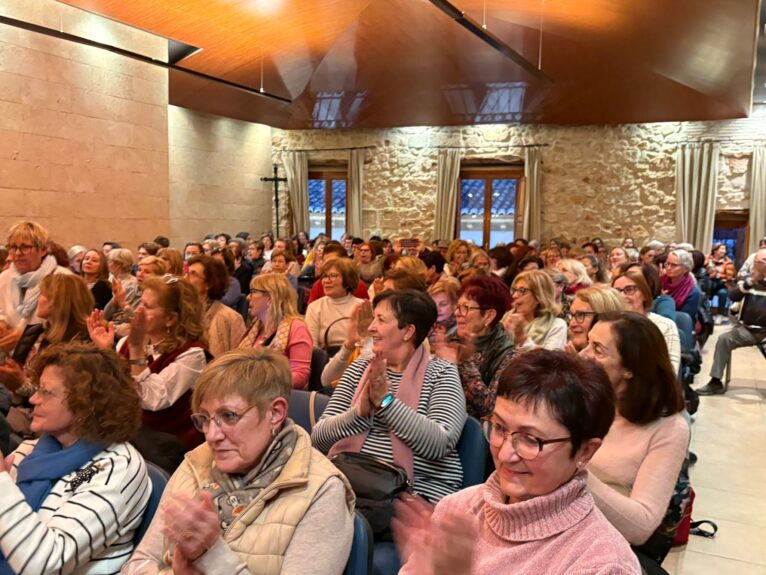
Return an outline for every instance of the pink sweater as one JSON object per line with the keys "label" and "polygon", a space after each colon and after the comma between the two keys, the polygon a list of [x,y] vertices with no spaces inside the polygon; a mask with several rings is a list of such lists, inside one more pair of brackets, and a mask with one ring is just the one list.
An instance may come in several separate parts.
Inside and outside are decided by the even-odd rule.
{"label": "pink sweater", "polygon": [[[478,538],[475,544],[471,571],[472,575],[495,575],[501,573],[512,573],[516,575],[608,575],[640,574],[641,570],[637,560],[626,541],[609,523],[598,509],[586,487],[586,474],[582,473],[552,493],[515,504],[507,504],[495,472],[484,484],[466,489],[444,498],[436,507],[433,518],[437,524],[447,511],[460,511],[479,521]],[[430,565],[424,565],[423,556],[415,549],[398,575],[436,575]]]}

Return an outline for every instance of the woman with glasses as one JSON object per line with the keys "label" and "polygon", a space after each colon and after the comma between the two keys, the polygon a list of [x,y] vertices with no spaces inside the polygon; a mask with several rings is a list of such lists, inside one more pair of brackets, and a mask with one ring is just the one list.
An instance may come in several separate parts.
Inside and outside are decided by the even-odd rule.
{"label": "woman with glasses", "polygon": [[141,409],[134,383],[126,373],[118,356],[111,350],[101,350],[92,344],[68,343],[52,346],[36,357],[31,379],[36,391],[30,400],[33,406],[32,430],[39,438],[23,442],[9,458],[0,457],[0,573],[117,573],[132,551],[134,534],[140,525],[151,489],[144,460],[130,443],[140,423]]}
{"label": "woman with glasses", "polygon": [[493,276],[477,276],[466,281],[460,290],[455,312],[458,342],[452,342],[445,334],[437,333],[433,342],[432,351],[436,356],[457,364],[469,414],[478,418],[488,415],[493,410],[499,377],[514,353],[514,345],[500,320],[510,307],[511,300],[508,288],[502,280]]}
{"label": "woman with glasses", "polygon": [[313,343],[308,327],[298,314],[296,306],[297,294],[284,274],[272,273],[253,278],[248,299],[250,306],[250,315],[253,319],[253,323],[239,345],[243,349],[266,347],[277,350],[286,356],[290,363],[293,387],[297,389],[308,389]]}
{"label": "woman with glasses", "polygon": [[479,575],[513,572],[559,575],[582,573],[641,574],[640,567],[628,544],[597,508],[587,486],[588,474],[585,467],[599,448],[614,418],[614,394],[604,370],[596,364],[568,354],[540,349],[515,357],[502,375],[494,408],[483,424],[496,470],[484,484],[466,489],[443,499],[434,508],[415,498],[399,503],[394,524],[395,537],[405,564],[400,575],[437,575],[441,573],[467,573]]}
{"label": "woman with glasses", "polygon": [[383,276],[383,263],[382,258],[377,258],[373,252],[373,248],[369,242],[364,242],[358,247],[359,261],[357,264],[357,270],[361,279],[369,285],[373,283],[375,278]]}
{"label": "woman with glasses", "polygon": [[354,496],[346,479],[325,457],[313,449],[308,434],[287,417],[292,381],[288,360],[276,350],[262,348],[255,350],[236,350],[216,360],[201,374],[192,399],[194,426],[205,435],[205,443],[186,455],[184,462],[170,480],[163,494],[163,505],[122,572],[126,575],[163,572],[184,573],[256,573],[267,575],[327,574],[342,575],[349,554],[353,534]]}
{"label": "woman with glasses", "polygon": [[[200,374],[207,362],[200,300],[193,286],[186,280],[167,275],[163,277],[148,277],[143,281],[141,299],[130,325],[130,334],[118,341],[117,350],[122,356],[127,358],[131,374],[138,385],[143,412],[143,424],[153,431],[174,435],[190,449],[199,445],[201,438],[188,419],[192,391]],[[88,321],[88,329],[92,340],[102,348],[113,348],[115,336],[113,325],[104,323],[102,313],[95,310]]]}
{"label": "woman with glasses", "polygon": [[655,324],[662,334],[666,344],[672,366],[675,373],[679,372],[681,359],[681,346],[678,328],[675,322],[650,311],[653,304],[653,299],[651,291],[641,270],[636,267],[632,267],[620,275],[615,276],[612,281],[612,287],[621,294],[625,301],[629,310],[645,316]]}
{"label": "woman with glasses", "polygon": [[436,306],[427,294],[414,290],[386,291],[377,296],[373,303],[373,319],[368,328],[372,341],[374,356],[361,357],[347,368],[333,394],[327,407],[312,433],[312,442],[322,453],[361,452],[401,466],[407,473],[414,491],[434,502],[459,489],[462,481],[462,469],[456,448],[466,417],[465,405],[457,369],[451,363],[431,357],[422,344],[436,319]]}
{"label": "woman with glasses", "polygon": [[449,244],[446,257],[447,264],[444,268],[444,273],[449,276],[456,277],[469,266],[469,259],[471,252],[471,246],[464,240],[456,239]]}
{"label": "woman with glasses", "polygon": [[322,268],[321,283],[325,295],[310,303],[306,311],[306,323],[315,346],[324,349],[332,356],[339,351],[340,347],[345,341],[348,330],[347,322],[356,307],[362,300],[351,294],[359,284],[359,278],[354,262],[347,257],[335,257],[325,262]]}
{"label": "woman with glasses", "polygon": [[[688,447],[690,434],[688,425],[681,413],[684,403],[662,334],[652,321],[641,314],[627,311],[602,314],[589,333],[589,345],[581,354],[601,364],[608,376],[616,395],[616,412],[615,419],[600,449],[590,462],[588,484],[599,508],[609,520],[632,545],[640,546],[653,536],[665,517]],[[665,551],[669,550],[674,534],[672,530],[661,536],[668,537]],[[676,509],[678,516],[675,521],[680,521],[682,510]]]}
{"label": "woman with glasses", "polygon": [[188,263],[188,269],[186,277],[194,288],[203,308],[203,322],[208,349],[212,356],[216,357],[238,346],[244,336],[246,329],[242,316],[221,301],[229,288],[229,274],[224,264],[213,256],[202,255],[191,258]]}
{"label": "woman with glasses", "polygon": [[677,249],[670,252],[663,267],[664,272],[661,280],[662,292],[672,297],[677,311],[686,312],[692,319],[696,318],[701,296],[701,292],[691,272],[694,268],[693,258],[689,252],[681,249]]}
{"label": "woman with glasses", "polygon": [[567,326],[564,320],[559,318],[560,308],[555,299],[556,288],[549,274],[544,271],[533,270],[520,273],[514,280],[511,290],[513,301],[511,312],[503,320],[503,324],[517,347],[528,349],[538,346],[553,350],[563,350],[567,342]]}
{"label": "woman with glasses", "polygon": [[567,351],[580,352],[588,345],[588,334],[598,314],[614,311],[627,310],[627,305],[621,296],[619,292],[607,286],[595,286],[578,291],[575,295],[570,309],[568,327],[569,341],[567,345]]}

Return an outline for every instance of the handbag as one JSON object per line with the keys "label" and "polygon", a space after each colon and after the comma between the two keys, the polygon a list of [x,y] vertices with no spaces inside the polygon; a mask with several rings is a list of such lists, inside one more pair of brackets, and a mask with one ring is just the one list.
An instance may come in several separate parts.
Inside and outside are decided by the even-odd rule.
{"label": "handbag", "polygon": [[412,490],[405,470],[396,464],[390,463],[368,454],[351,452],[341,452],[329,459],[347,478],[356,496],[356,509],[362,513],[370,524],[376,541],[391,540],[390,525],[394,510],[393,505],[398,496]]}

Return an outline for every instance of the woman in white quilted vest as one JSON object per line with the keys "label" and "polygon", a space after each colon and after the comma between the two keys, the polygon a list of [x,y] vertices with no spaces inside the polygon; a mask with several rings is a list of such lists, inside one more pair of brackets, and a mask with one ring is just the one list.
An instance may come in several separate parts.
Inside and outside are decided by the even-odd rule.
{"label": "woman in white quilted vest", "polygon": [[161,506],[139,547],[125,566],[122,573],[227,574],[340,575],[345,567],[352,543],[354,495],[344,476],[322,455],[312,448],[308,434],[286,417],[292,382],[289,361],[276,350],[262,348],[229,352],[211,363],[198,379],[192,401],[194,425],[205,434],[206,443],[189,452],[165,489]]}

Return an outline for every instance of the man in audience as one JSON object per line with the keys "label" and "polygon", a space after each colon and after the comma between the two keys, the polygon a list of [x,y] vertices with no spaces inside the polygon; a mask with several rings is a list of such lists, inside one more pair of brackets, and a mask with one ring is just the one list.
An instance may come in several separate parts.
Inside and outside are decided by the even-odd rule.
{"label": "man in audience", "polygon": [[30,221],[23,221],[11,226],[7,244],[12,265],[0,274],[0,349],[11,353],[26,326],[43,323],[37,315],[37,305],[40,294],[39,285],[43,278],[52,273],[73,273],[68,269],[57,265],[55,257],[49,254],[47,248],[49,240],[48,231],[36,222]]}
{"label": "man in audience", "polygon": [[109,241],[102,243],[102,252],[104,256],[108,255],[108,253],[113,249],[117,249],[121,247],[118,243],[110,241]]}
{"label": "man in audience", "polygon": [[214,238],[220,247],[226,247],[232,238],[227,234],[222,232],[218,234],[216,234],[215,238]]}
{"label": "man in audience", "polygon": [[[741,279],[745,278],[751,272],[753,265],[757,252],[757,251],[750,254],[738,272],[737,277]],[[759,250],[765,248],[766,248],[766,236],[765,236],[759,240]]]}
{"label": "man in audience", "polygon": [[170,242],[168,237],[161,235],[157,235],[153,241],[153,242],[162,248],[166,248],[170,247]]}
{"label": "man in audience", "polygon": [[738,321],[730,330],[719,337],[716,345],[713,363],[710,374],[711,378],[708,384],[697,391],[699,395],[716,395],[725,393],[726,387],[722,381],[727,366],[731,360],[731,353],[733,349],[755,345],[762,342],[766,339],[766,248],[761,248],[755,255],[752,272],[742,280],[728,292],[729,298],[735,302],[742,301]]}
{"label": "man in audience", "polygon": [[186,262],[193,257],[199,255],[203,255],[203,247],[201,243],[197,242],[190,242],[185,245],[184,254],[184,258]]}

